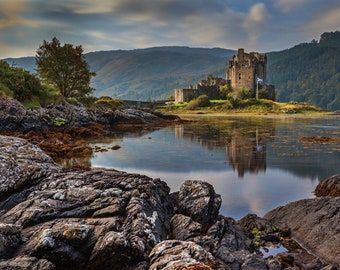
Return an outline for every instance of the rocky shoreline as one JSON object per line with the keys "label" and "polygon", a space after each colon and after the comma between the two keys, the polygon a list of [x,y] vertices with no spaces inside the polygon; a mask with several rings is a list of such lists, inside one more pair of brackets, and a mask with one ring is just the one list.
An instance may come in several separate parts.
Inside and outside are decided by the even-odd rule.
{"label": "rocky shoreline", "polygon": [[82,104],[72,105],[65,102],[44,108],[26,109],[16,100],[0,99],[0,146],[0,269],[136,269],[194,270],[199,269],[267,269],[271,270],[288,269],[313,269],[334,270],[340,267],[338,246],[340,234],[338,226],[340,214],[339,210],[340,174],[321,181],[315,192],[317,198],[298,201],[270,211],[263,218],[250,214],[239,220],[219,215],[221,197],[209,183],[199,180],[186,180],[178,192],[172,193],[165,182],[142,175],[102,168],[79,167],[63,168],[53,162],[60,156],[89,156],[98,150],[86,146],[86,139],[105,136],[112,128],[144,129],[160,127],[182,121],[177,116],[128,108],[116,110],[100,106],[88,111]]}
{"label": "rocky shoreline", "polygon": [[[189,180],[184,182],[178,193],[171,193],[165,182],[142,175],[123,172],[110,169],[64,169],[55,164],[51,157],[39,148],[23,139],[7,136],[0,136],[0,269],[174,269],[339,269],[339,252],[336,248],[339,240],[339,197],[330,197],[334,189],[339,190],[340,174],[322,182],[331,192],[322,195],[322,197],[295,202],[271,211],[263,218],[250,214],[238,221],[218,214],[222,196],[215,193],[213,186],[201,180]],[[278,247],[284,247],[284,251],[274,256],[265,253]],[[305,247],[313,253],[307,252],[301,245]],[[294,239],[299,240],[300,246]]]}
{"label": "rocky shoreline", "polygon": [[56,160],[61,157],[65,158],[80,157],[89,157],[97,150],[85,145],[85,142],[95,138],[99,138],[109,134],[110,130],[117,128],[140,129],[141,127],[156,128],[175,123],[182,121],[178,116],[165,114],[155,111],[138,110],[125,106],[119,109],[113,110],[109,107],[102,105],[94,105],[92,109],[88,109],[81,104],[73,105],[64,101],[57,104],[52,104],[44,108],[35,108],[27,109],[17,101],[13,99],[0,98],[0,134],[13,136],[23,138],[38,146]]}

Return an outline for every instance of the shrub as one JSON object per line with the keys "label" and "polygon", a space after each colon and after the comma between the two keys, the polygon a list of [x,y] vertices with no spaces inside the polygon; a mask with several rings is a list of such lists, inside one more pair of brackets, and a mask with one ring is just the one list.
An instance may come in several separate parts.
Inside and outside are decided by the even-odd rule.
{"label": "shrub", "polygon": [[50,85],[42,85],[39,96],[39,101],[41,106],[45,106],[48,104],[53,104],[58,103],[60,102],[62,98],[60,92],[54,87]]}
{"label": "shrub", "polygon": [[223,101],[224,102],[219,104],[215,107],[219,110],[229,110],[234,108],[233,105],[230,100],[227,100]]}
{"label": "shrub", "polygon": [[268,99],[269,100],[270,99],[270,95],[269,95],[268,91],[262,90],[261,89],[258,93],[260,99]]}
{"label": "shrub", "polygon": [[74,97],[68,97],[70,98],[66,98],[66,101],[71,104],[74,105],[76,105],[78,103],[78,99]]}
{"label": "shrub", "polygon": [[186,106],[187,109],[189,110],[193,110],[198,108],[199,106],[199,104],[197,100],[191,100]]}
{"label": "shrub", "polygon": [[228,94],[230,91],[229,86],[227,85],[223,85],[219,87],[219,98],[222,99],[227,99],[228,95]]}
{"label": "shrub", "polygon": [[63,118],[57,117],[53,120],[53,124],[58,127],[59,127],[65,124],[65,119]]}
{"label": "shrub", "polygon": [[186,106],[187,109],[189,110],[193,110],[199,107],[206,107],[211,105],[209,104],[211,104],[208,96],[206,95],[200,95],[197,99],[191,100]]}
{"label": "shrub", "polygon": [[208,96],[206,95],[201,95],[197,98],[198,106],[201,107],[205,107],[210,106],[210,100]]}
{"label": "shrub", "polygon": [[251,92],[253,91],[248,90],[243,87],[241,87],[229,93],[228,94],[228,98],[232,103],[236,105],[237,104],[242,100],[252,98],[253,93]]}
{"label": "shrub", "polygon": [[0,82],[0,97],[3,96],[13,97],[13,92],[5,85]]}
{"label": "shrub", "polygon": [[98,99],[95,97],[90,95],[88,96],[78,98],[79,102],[80,102],[86,106],[87,108],[91,108],[95,103]]}
{"label": "shrub", "polygon": [[113,110],[115,110],[119,108],[123,105],[123,102],[120,100],[116,98],[112,98],[107,96],[103,96],[94,102],[97,105],[101,105],[109,108]]}

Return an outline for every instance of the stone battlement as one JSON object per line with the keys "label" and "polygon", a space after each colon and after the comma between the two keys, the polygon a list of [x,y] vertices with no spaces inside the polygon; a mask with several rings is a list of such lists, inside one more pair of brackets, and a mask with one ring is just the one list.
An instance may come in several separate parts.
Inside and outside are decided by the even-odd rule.
{"label": "stone battlement", "polygon": [[266,54],[262,54],[255,52],[245,53],[243,48],[238,50],[238,54],[233,56],[233,57],[229,62],[229,67],[226,74],[226,78],[230,83],[231,89],[236,89],[242,87],[254,91],[256,90],[258,80],[259,78],[264,86],[266,83],[266,69],[267,59]]}

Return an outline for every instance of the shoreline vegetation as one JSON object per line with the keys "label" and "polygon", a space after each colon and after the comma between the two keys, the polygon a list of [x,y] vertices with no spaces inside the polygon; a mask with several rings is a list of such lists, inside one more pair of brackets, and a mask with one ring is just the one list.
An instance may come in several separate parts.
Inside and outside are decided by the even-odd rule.
{"label": "shoreline vegetation", "polygon": [[333,111],[325,110],[319,107],[308,104],[304,102],[278,102],[265,99],[256,99],[252,98],[250,99],[242,100],[239,104],[232,106],[229,100],[210,100],[206,105],[202,106],[196,105],[198,106],[190,107],[190,102],[172,103],[162,106],[156,108],[165,112],[183,115],[206,114],[213,115],[239,115],[252,116],[267,115],[272,116],[279,115],[299,117],[303,116],[307,117],[320,116],[326,116],[340,113],[337,111]]}

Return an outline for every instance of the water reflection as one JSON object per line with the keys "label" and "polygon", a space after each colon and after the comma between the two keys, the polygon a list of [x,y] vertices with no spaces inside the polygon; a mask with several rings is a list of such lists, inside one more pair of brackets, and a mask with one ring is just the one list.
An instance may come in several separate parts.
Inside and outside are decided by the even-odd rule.
{"label": "water reflection", "polygon": [[65,159],[63,158],[55,159],[55,162],[64,168],[67,168],[76,167],[80,165],[86,167],[91,167],[91,159],[94,157],[92,156],[90,157],[86,157]]}
{"label": "water reflection", "polygon": [[97,153],[89,160],[83,161],[87,165],[113,168],[133,173],[145,174],[153,178],[159,178],[168,183],[172,191],[177,191],[186,179],[200,179],[210,182],[214,187],[217,193],[221,194],[223,202],[221,209],[221,214],[239,219],[248,213],[254,213],[262,215],[274,207],[296,200],[313,196],[313,190],[319,181],[334,174],[339,173],[340,155],[340,143],[319,143],[301,142],[299,138],[305,136],[327,136],[335,138],[340,138],[340,118],[318,119],[274,119],[262,117],[245,118],[237,117],[233,118],[200,116],[196,118],[194,122],[164,128],[157,130],[143,130],[138,133],[121,131],[113,132],[111,136],[92,142],[91,146],[110,148],[118,144],[120,149]]}
{"label": "water reflection", "polygon": [[250,121],[245,124],[235,120],[229,120],[222,123],[212,124],[212,122],[189,125],[180,125],[175,128],[175,138],[181,138],[188,137],[191,142],[195,142],[211,150],[218,149],[225,147],[226,151],[226,157],[233,169],[238,172],[238,176],[242,178],[246,172],[256,173],[266,170],[266,142],[272,141],[275,136],[275,127],[272,121],[267,121],[265,126],[258,122]]}
{"label": "water reflection", "polygon": [[255,136],[251,132],[249,135],[251,136],[245,138],[236,134],[228,139],[226,149],[227,154],[229,158],[230,164],[232,165],[233,169],[237,171],[239,177],[243,177],[246,172],[257,173],[260,171],[266,171],[266,146],[264,141],[259,135],[258,127],[256,127]]}

